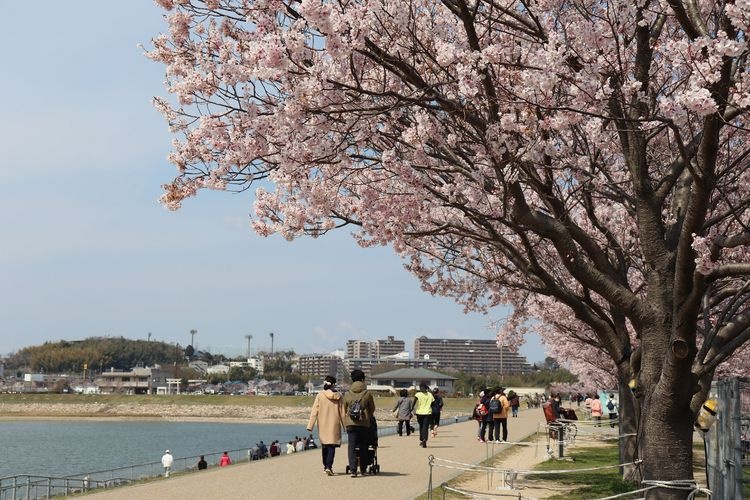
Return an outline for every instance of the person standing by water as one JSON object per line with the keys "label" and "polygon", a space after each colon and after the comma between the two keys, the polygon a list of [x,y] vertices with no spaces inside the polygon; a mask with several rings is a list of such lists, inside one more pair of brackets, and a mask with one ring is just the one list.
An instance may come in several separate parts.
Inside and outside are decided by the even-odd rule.
{"label": "person standing by water", "polygon": [[225,450],[220,458],[219,467],[224,467],[232,464],[232,461],[227,452]]}
{"label": "person standing by water", "polygon": [[199,470],[203,470],[207,469],[207,465],[208,465],[203,455],[201,455],[199,460],[197,463],[197,469]]}
{"label": "person standing by water", "polygon": [[414,402],[414,412],[416,415],[419,427],[420,443],[421,447],[426,448],[426,446],[432,422],[432,404],[434,400],[433,394],[429,390],[429,385],[425,382],[421,382],[419,386],[419,391],[415,393]]}
{"label": "person standing by water", "polygon": [[441,415],[441,411],[443,407],[443,399],[438,392],[440,392],[438,387],[433,388],[433,395],[434,399],[431,405],[432,417],[432,437],[437,437],[437,430],[440,424]]}
{"label": "person standing by water", "polygon": [[393,410],[397,414],[395,415],[398,420],[397,432],[399,436],[403,436],[403,428],[405,425],[407,437],[411,434],[411,426],[410,422],[413,412],[414,399],[408,397],[408,391],[405,389],[401,389],[399,393],[399,398],[396,403]]}
{"label": "person standing by water", "polygon": [[164,469],[164,477],[169,477],[173,463],[173,457],[171,454],[169,449],[167,449],[161,459],[161,462]]}
{"label": "person standing by water", "polygon": [[306,429],[311,433],[317,421],[319,439],[321,443],[322,458],[324,473],[330,476],[334,476],[333,467],[336,448],[340,446],[344,416],[343,405],[343,399],[340,393],[335,390],[336,379],[329,375],[324,378],[323,390],[317,394],[312,407],[310,416]]}
{"label": "person standing by water", "polygon": [[344,398],[344,421],[346,428],[348,440],[348,456],[349,468],[352,478],[356,478],[358,473],[357,469],[356,450],[359,449],[359,461],[360,471],[364,474],[372,459],[369,447],[373,440],[371,428],[371,420],[374,416],[375,410],[374,398],[368,391],[364,381],[366,376],[362,370],[356,369],[350,373],[352,383]]}

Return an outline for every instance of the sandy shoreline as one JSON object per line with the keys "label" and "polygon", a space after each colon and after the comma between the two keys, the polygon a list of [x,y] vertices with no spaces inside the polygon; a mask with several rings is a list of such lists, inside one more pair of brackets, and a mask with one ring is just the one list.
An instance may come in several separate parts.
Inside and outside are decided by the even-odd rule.
{"label": "sandy shoreline", "polygon": [[[296,406],[270,406],[257,405],[251,406],[202,404],[198,405],[170,404],[98,403],[0,403],[0,421],[25,420],[67,420],[80,419],[93,420],[131,421],[135,420],[196,422],[277,423],[305,425],[309,418],[311,408]],[[380,408],[376,412],[376,418],[383,422],[396,422],[389,409]],[[462,414],[458,412],[443,412],[443,418],[449,418]]]}
{"label": "sandy shoreline", "polygon": [[63,416],[55,415],[22,415],[0,415],[0,422],[23,421],[74,421],[78,420],[93,421],[117,421],[124,422],[145,421],[192,422],[230,423],[247,424],[247,423],[258,424],[276,424],[305,425],[308,419],[299,419],[255,418],[219,417],[188,417],[166,416],[161,417],[157,416],[122,416],[118,415],[108,416],[74,415],[67,415]]}

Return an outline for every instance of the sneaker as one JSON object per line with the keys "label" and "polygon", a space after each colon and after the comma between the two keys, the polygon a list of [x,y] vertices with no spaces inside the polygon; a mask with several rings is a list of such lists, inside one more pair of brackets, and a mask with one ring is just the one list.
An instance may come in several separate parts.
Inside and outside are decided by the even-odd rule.
{"label": "sneaker", "polygon": [[500,440],[495,440],[494,443],[499,444],[503,441]]}
{"label": "sneaker", "polygon": [[421,447],[425,448],[427,447],[426,445],[426,441],[421,441],[420,444]]}
{"label": "sneaker", "polygon": [[333,476],[334,474],[332,470],[330,469],[325,469],[325,473],[329,476]]}
{"label": "sneaker", "polygon": [[480,438],[478,438],[478,441],[481,443],[486,443],[486,441],[484,439]]}
{"label": "sneaker", "polygon": [[351,478],[356,478],[358,475],[356,471],[355,471],[351,473]]}

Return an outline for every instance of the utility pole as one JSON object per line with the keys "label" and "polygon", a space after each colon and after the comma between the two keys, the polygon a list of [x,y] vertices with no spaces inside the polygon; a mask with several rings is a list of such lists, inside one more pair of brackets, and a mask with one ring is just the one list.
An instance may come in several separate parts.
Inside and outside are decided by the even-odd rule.
{"label": "utility pole", "polygon": [[250,344],[253,337],[251,334],[248,334],[244,336],[247,340],[247,357],[249,360],[251,351],[250,348]]}
{"label": "utility pole", "polygon": [[273,356],[274,352],[274,333],[270,331],[269,335],[271,339],[271,356]]}

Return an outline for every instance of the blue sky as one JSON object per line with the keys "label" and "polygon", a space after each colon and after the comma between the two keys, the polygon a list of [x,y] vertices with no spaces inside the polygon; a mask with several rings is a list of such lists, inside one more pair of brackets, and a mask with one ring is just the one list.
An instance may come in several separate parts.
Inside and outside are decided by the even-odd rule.
{"label": "blue sky", "polygon": [[[195,347],[232,355],[246,352],[246,334],[252,334],[251,350],[270,348],[269,332],[275,332],[274,347],[301,352],[324,352],[343,347],[349,338],[374,339],[392,335],[405,340],[410,351],[415,337],[494,338],[488,322],[504,317],[502,309],[487,315],[463,314],[462,307],[447,299],[433,297],[421,291],[417,280],[403,270],[402,263],[389,248],[359,249],[346,230],[316,240],[302,239],[290,243],[279,237],[260,238],[249,228],[252,194],[206,193],[187,201],[179,212],[169,212],[157,203],[163,185],[176,172],[166,159],[172,141],[162,117],[151,107],[151,97],[164,94],[164,67],[147,59],[137,45],[166,30],[161,11],[149,0],[106,2],[98,0],[73,0],[65,2],[3,2],[4,23],[0,134],[0,355],[47,341],[80,339],[102,335],[147,338],[189,344],[191,329],[196,329]],[[532,338],[520,351],[532,361],[544,359],[544,349]]]}

